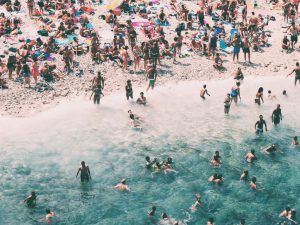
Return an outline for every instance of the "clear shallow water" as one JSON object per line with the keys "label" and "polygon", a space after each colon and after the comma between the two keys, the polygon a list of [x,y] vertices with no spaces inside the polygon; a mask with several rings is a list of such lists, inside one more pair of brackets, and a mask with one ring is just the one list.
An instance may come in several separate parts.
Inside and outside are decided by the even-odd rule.
{"label": "clear shallow water", "polygon": [[[146,93],[149,103],[148,107],[142,107],[126,102],[124,95],[105,96],[100,107],[85,100],[65,104],[33,118],[20,119],[0,118],[1,127],[0,132],[0,224],[41,224],[38,220],[44,217],[44,211],[47,206],[57,213],[60,219],[58,224],[158,224],[160,213],[165,212],[173,218],[183,221],[187,224],[205,224],[210,215],[214,217],[217,225],[231,225],[237,223],[241,217],[246,218],[247,224],[271,225],[278,223],[278,214],[288,204],[299,210],[300,184],[299,177],[299,148],[290,147],[292,137],[299,134],[299,101],[300,87],[294,88],[292,79],[273,77],[267,78],[247,77],[241,88],[242,101],[238,106],[232,105],[229,117],[223,114],[223,103],[225,95],[229,92],[234,82],[230,80],[207,82],[210,97],[205,101],[199,98],[199,92],[204,82],[186,82],[168,85]],[[170,155],[176,162],[175,168],[179,174],[156,175],[152,178],[144,166],[145,155],[165,159]],[[93,180],[89,185],[82,185],[75,177],[79,164],[83,159],[90,167]],[[143,117],[146,122],[143,132],[134,131],[128,125],[127,109]],[[239,181],[239,176],[244,169],[248,169],[251,176],[256,176],[258,180],[258,188],[263,190],[256,193],[250,190],[248,184]],[[253,127],[260,113],[264,115],[270,130],[262,136],[255,136]],[[284,118],[282,124],[276,128],[272,125],[270,116],[277,103],[281,104]],[[29,209],[20,203],[33,189],[39,193],[36,210]],[[222,173],[225,179],[224,185],[217,187],[210,185],[206,179],[215,172]],[[284,154],[278,153],[273,156],[263,154],[260,149],[270,143],[276,143]],[[218,169],[211,168],[209,161],[215,150],[219,150],[224,164]],[[116,192],[112,187],[125,177],[133,193]],[[265,90],[265,103],[260,108],[254,104],[255,93],[261,85]],[[256,149],[259,160],[252,165],[248,165],[243,158],[250,148]],[[190,209],[196,193],[201,193],[204,207],[193,213]],[[152,205],[158,206],[157,218],[150,220],[146,214]],[[277,96],[277,100],[267,100],[266,92],[270,89]],[[288,91],[288,98],[281,96],[283,88]],[[135,97],[140,91],[136,90]]]}

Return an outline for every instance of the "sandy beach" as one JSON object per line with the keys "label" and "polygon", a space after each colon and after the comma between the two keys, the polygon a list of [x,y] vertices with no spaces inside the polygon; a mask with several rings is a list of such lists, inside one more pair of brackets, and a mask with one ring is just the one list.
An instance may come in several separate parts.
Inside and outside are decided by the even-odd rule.
{"label": "sandy beach", "polygon": [[[75,61],[80,64],[71,75],[64,74],[62,79],[50,84],[49,90],[41,92],[29,88],[25,88],[18,82],[12,81],[8,81],[9,89],[0,91],[0,115],[4,116],[23,117],[30,116],[55,106],[60,103],[62,99],[67,99],[71,101],[79,96],[89,96],[92,88],[92,80],[98,71],[102,71],[105,78],[104,96],[116,92],[125,92],[124,88],[127,79],[131,79],[133,84],[133,89],[140,87],[146,87],[147,84],[145,74],[141,73],[135,74],[130,65],[129,72],[124,72],[116,65],[112,66],[110,63],[94,64],[90,59],[90,54],[81,56],[75,57]],[[281,43],[284,33],[286,25],[283,21],[283,17],[281,11],[275,10],[270,10],[271,6],[263,1],[259,5],[254,11],[258,14],[274,16],[277,21],[270,21],[266,29],[271,31],[269,39],[270,47],[263,48],[263,52],[252,52],[251,56],[253,64],[248,64],[244,65],[243,53],[240,54],[240,63],[233,63],[231,54],[220,52],[223,59],[226,71],[221,73],[212,67],[212,61],[203,56],[192,53],[183,58],[179,58],[177,63],[173,65],[172,60],[163,59],[162,66],[158,66],[158,74],[157,85],[162,85],[167,82],[173,81],[177,82],[181,80],[199,80],[224,79],[233,76],[239,66],[241,67],[246,78],[248,75],[267,76],[265,75],[285,76],[289,73],[299,58],[299,48],[289,54],[281,51]],[[104,6],[94,6],[96,15],[88,16],[95,26],[95,28],[104,42],[108,39],[112,38],[109,25],[98,18],[106,12]],[[31,38],[36,37],[37,28],[36,19],[33,20],[29,19],[26,5],[21,12],[11,14],[22,18],[22,27],[23,34],[19,36],[25,38]],[[0,37],[0,47],[2,54],[8,47],[23,44],[17,41],[17,37],[12,40],[8,40],[4,37]],[[56,61],[60,70],[64,70],[61,61],[61,55],[55,55]],[[171,33],[175,28],[176,23],[171,22],[171,26],[166,28],[166,34]],[[191,7],[196,6],[193,2],[187,1],[182,1]],[[80,68],[84,71],[83,75],[79,77],[76,74]],[[188,48],[185,44],[183,49]],[[250,7],[249,12],[253,11]],[[139,34],[139,38],[143,35]],[[23,6],[26,4],[22,2]],[[4,74],[3,77],[8,76]]]}

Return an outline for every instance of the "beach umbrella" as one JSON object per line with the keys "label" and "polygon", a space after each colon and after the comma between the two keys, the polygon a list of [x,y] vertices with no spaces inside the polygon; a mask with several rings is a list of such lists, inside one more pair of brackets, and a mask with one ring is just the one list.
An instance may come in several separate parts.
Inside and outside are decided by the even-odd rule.
{"label": "beach umbrella", "polygon": [[118,7],[122,4],[123,0],[108,0],[106,6],[105,5],[106,10],[112,10]]}

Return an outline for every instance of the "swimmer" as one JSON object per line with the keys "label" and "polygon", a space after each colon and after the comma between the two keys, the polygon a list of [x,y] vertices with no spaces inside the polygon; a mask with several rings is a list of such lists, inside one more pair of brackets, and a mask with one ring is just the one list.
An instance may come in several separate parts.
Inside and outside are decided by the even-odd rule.
{"label": "swimmer", "polygon": [[129,117],[130,119],[130,123],[132,126],[133,127],[141,130],[142,132],[142,128],[141,126],[143,121],[141,119],[138,115],[134,114],[133,114],[131,110],[128,110]]}
{"label": "swimmer", "polygon": [[167,174],[167,172],[172,172],[177,173],[179,172],[173,169],[172,168],[170,164],[167,163],[169,162],[164,161],[163,164],[163,168],[164,174]]}
{"label": "swimmer", "polygon": [[52,213],[48,207],[46,210],[46,214],[45,219],[46,223],[50,223],[53,222],[53,218],[57,215],[53,212]]}
{"label": "swimmer", "polygon": [[171,157],[168,157],[167,159],[167,163],[168,165],[172,165],[175,164],[175,163]]}
{"label": "swimmer", "polygon": [[130,190],[127,184],[126,185],[126,180],[124,179],[122,179],[120,183],[115,186],[114,185],[114,189],[121,191],[130,191]]}
{"label": "swimmer", "polygon": [[209,218],[208,223],[207,221],[207,225],[214,225],[214,218]]}
{"label": "swimmer", "polygon": [[162,221],[163,219],[164,223],[168,223],[172,224],[171,221],[171,220],[166,213],[163,213],[162,216]]}
{"label": "swimmer", "polygon": [[255,151],[253,148],[248,154],[247,152],[246,158],[247,162],[251,163],[252,162],[256,159],[257,159],[256,154],[255,156]]}
{"label": "swimmer", "polygon": [[246,171],[243,171],[242,175],[240,176],[240,180],[246,181],[249,180],[249,174],[248,170],[244,170]]}
{"label": "swimmer", "polygon": [[299,144],[297,136],[295,136],[292,141],[292,145],[296,146],[300,145]]}
{"label": "swimmer", "polygon": [[291,208],[288,206],[287,206],[284,211],[281,212],[279,216],[280,217],[288,217],[288,216],[291,212]]}
{"label": "swimmer", "polygon": [[140,96],[137,100],[136,103],[142,105],[146,105],[147,101],[146,100],[146,96],[145,98],[143,91],[142,93],[141,91]]}
{"label": "swimmer", "polygon": [[270,145],[264,148],[264,152],[268,153],[266,154],[274,153],[277,149],[276,150],[276,146],[277,145],[273,144],[271,145]]}
{"label": "swimmer", "polygon": [[271,91],[272,90],[268,90],[268,98],[269,100],[273,100],[277,99],[276,95],[273,95]]}
{"label": "swimmer", "polygon": [[202,205],[201,200],[201,195],[199,193],[195,195],[196,200],[194,204],[192,206],[192,210],[196,210],[198,206],[199,207]]}
{"label": "swimmer", "polygon": [[210,177],[209,177],[208,181],[212,183],[219,184],[223,183],[223,178],[222,174],[216,174],[215,172],[215,174]]}
{"label": "swimmer", "polygon": [[267,133],[267,125],[265,121],[265,119],[264,121],[262,114],[261,116],[260,114],[259,119],[255,124],[256,135],[257,134],[263,133],[263,128],[265,125],[265,130]]}
{"label": "swimmer", "polygon": [[34,207],[36,204],[37,195],[36,195],[35,191],[32,191],[31,194],[32,195],[30,195],[25,199],[22,201],[27,204],[28,207]]}
{"label": "swimmer", "polygon": [[207,90],[206,87],[206,85],[203,85],[203,88],[200,92],[200,96],[203,100],[207,99],[205,98],[205,94],[209,96],[210,96],[210,95]]}
{"label": "swimmer", "polygon": [[151,161],[150,157],[148,156],[145,157],[146,163],[145,167],[148,169],[150,169],[154,163],[154,161]]}
{"label": "swimmer", "polygon": [[91,176],[89,168],[87,165],[86,166],[84,161],[81,162],[81,168],[80,166],[76,175],[76,179],[78,175],[80,172],[81,182],[88,182],[91,178]]}
{"label": "swimmer", "polygon": [[288,97],[287,92],[286,90],[283,90],[282,95],[286,97]]}
{"label": "swimmer", "polygon": [[245,219],[241,219],[240,221],[240,225],[245,225]]}
{"label": "swimmer", "polygon": [[251,180],[250,185],[251,189],[256,190],[257,190],[257,188],[256,181],[257,181],[256,177],[253,177]]}
{"label": "swimmer", "polygon": [[152,206],[151,210],[148,212],[148,216],[151,217],[153,217],[155,214],[156,210],[156,206]]}
{"label": "swimmer", "polygon": [[280,122],[281,119],[282,121],[282,115],[281,111],[280,104],[277,104],[277,108],[273,111],[272,116],[272,121],[274,124],[275,125],[279,124]]}
{"label": "swimmer", "polygon": [[213,166],[219,166],[221,163],[221,159],[220,161],[221,157],[219,154],[219,151],[216,151],[211,160],[212,167]]}

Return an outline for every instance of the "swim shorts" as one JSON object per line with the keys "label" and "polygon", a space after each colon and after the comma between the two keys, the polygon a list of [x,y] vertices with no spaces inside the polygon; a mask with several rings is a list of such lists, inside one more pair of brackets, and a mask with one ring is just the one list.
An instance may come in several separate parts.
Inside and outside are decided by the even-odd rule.
{"label": "swim shorts", "polygon": [[250,48],[243,48],[243,52],[246,53],[250,53]]}
{"label": "swim shorts", "polygon": [[233,53],[239,53],[240,51],[240,47],[234,47],[233,49]]}
{"label": "swim shorts", "polygon": [[155,80],[154,79],[150,79],[149,82],[150,86],[154,86],[155,82]]}

